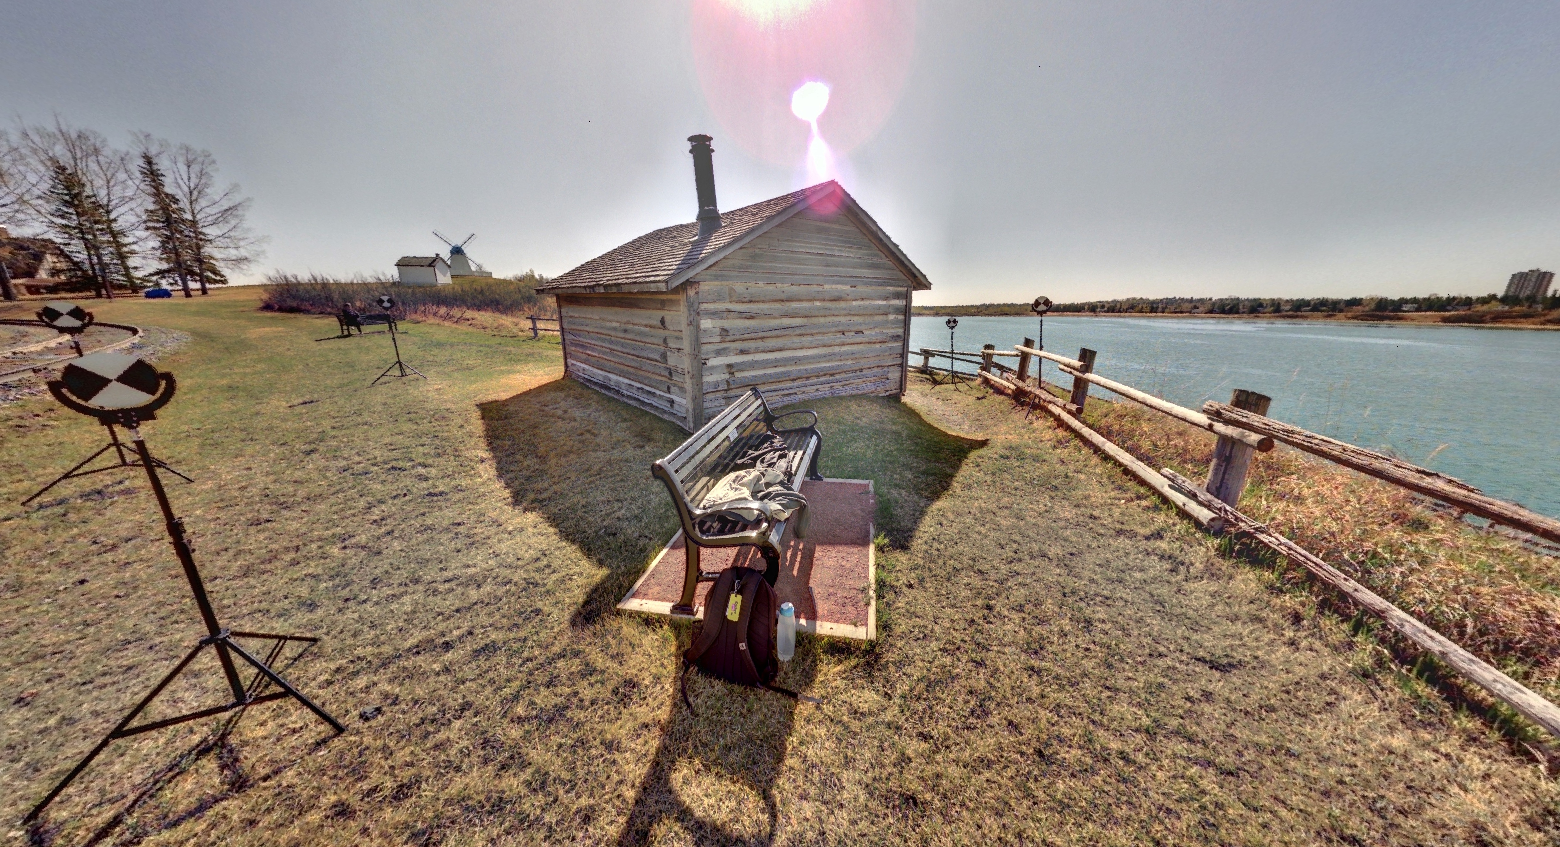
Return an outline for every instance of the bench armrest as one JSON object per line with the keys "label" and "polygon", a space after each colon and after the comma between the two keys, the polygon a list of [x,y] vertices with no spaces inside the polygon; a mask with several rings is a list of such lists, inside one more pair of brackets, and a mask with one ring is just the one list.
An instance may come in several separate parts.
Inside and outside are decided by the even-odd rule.
{"label": "bench armrest", "polygon": [[[769,422],[770,429],[777,432],[785,432],[815,428],[818,420],[816,413],[810,410],[798,410],[778,415],[772,416]],[[806,415],[811,416],[811,420],[806,424],[790,427],[779,427],[775,426],[775,422],[796,415]]]}

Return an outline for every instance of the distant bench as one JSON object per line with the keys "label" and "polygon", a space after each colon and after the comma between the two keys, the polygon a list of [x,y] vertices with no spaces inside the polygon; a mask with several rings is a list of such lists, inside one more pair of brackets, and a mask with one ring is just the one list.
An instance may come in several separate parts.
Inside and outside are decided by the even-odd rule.
{"label": "distant bench", "polygon": [[[685,538],[686,574],[680,601],[671,609],[674,614],[692,615],[697,582],[715,580],[719,574],[700,572],[700,548],[756,545],[766,562],[765,578],[772,586],[779,576],[781,539],[789,523],[798,537],[804,535],[809,516],[805,506],[785,520],[776,522],[762,516],[756,524],[738,522],[698,509],[698,505],[724,476],[743,467],[738,460],[773,433],[786,443],[788,451],[787,483],[798,492],[802,479],[822,480],[816,468],[822,441],[814,411],[796,411],[777,416],[773,413],[756,387],[719,413],[669,455],[653,464],[652,474],[665,483],[677,510]],[[775,421],[796,415],[810,415],[812,420],[803,426],[777,427]]]}
{"label": "distant bench", "polygon": [[350,307],[344,307],[342,311],[336,314],[341,336],[350,335],[352,329],[356,329],[360,335],[364,326],[371,325],[385,325],[393,331],[397,328],[396,320],[388,313],[372,314],[361,314],[350,310]]}

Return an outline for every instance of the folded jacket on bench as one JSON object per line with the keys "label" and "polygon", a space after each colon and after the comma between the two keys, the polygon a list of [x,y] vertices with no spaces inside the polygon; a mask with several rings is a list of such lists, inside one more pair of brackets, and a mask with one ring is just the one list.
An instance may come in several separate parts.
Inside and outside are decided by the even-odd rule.
{"label": "folded jacket on bench", "polygon": [[731,472],[721,479],[703,500],[699,508],[703,510],[714,510],[749,523],[757,522],[763,516],[775,522],[786,520],[796,511],[806,505],[804,496],[788,487],[784,474],[778,470],[763,468],[753,468]]}

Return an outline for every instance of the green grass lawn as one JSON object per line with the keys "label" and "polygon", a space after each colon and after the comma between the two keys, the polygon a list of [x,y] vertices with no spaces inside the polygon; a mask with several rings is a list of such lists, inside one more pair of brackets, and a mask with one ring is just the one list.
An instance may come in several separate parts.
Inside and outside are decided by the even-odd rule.
{"label": "green grass lawn", "polygon": [[[196,481],[169,483],[219,612],[229,626],[316,634],[324,640],[287,668],[292,679],[350,727],[336,738],[299,707],[282,702],[117,743],[50,810],[39,828],[0,824],[10,843],[303,845],[604,843],[1539,844],[1560,838],[1560,793],[1535,763],[1486,726],[1400,683],[1376,647],[1256,571],[1218,556],[1215,546],[1045,421],[1025,422],[1003,399],[916,384],[905,403],[858,397],[819,402],[826,475],[874,479],[879,499],[881,641],[869,647],[805,639],[779,681],[823,699],[815,707],[694,677],[695,719],[676,696],[677,655],[690,630],[611,610],[676,524],[666,495],[647,469],[686,435],[671,425],[561,378],[559,346],[428,324],[408,324],[402,351],[428,378],[367,385],[392,359],[385,335],[331,341],[333,319],[257,312],[255,291],[232,290],[201,299],[93,304],[100,319],[172,328],[192,338],[160,364],[178,374],[180,395],[145,431],[155,452]],[[0,407],[0,732],[0,816],[15,821],[193,642],[201,627],[142,480],[127,473],[65,483],[58,496],[24,509],[15,503],[100,444],[102,428],[42,397]],[[164,708],[190,707],[222,696],[214,661],[195,685],[171,691]]]}

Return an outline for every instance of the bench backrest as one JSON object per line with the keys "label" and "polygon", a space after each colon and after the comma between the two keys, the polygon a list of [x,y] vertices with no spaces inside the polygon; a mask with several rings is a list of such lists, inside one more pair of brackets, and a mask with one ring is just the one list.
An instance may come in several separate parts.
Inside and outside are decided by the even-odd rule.
{"label": "bench backrest", "polygon": [[670,454],[654,464],[657,474],[667,479],[688,506],[695,507],[721,477],[735,468],[737,458],[745,451],[743,444],[768,431],[769,412],[761,393],[753,389],[719,413]]}

